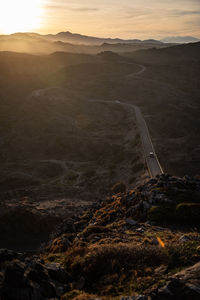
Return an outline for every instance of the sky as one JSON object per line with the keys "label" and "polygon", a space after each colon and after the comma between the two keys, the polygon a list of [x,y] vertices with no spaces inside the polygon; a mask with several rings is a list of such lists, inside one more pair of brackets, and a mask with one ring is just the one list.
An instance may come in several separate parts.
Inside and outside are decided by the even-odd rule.
{"label": "sky", "polygon": [[[3,15],[7,15],[3,11],[4,6],[10,1],[18,4],[21,16],[23,13],[23,8],[27,2],[32,3],[37,3],[38,11],[35,10],[35,15],[28,16],[27,7],[24,10],[26,26],[22,24],[19,26],[20,22],[13,23],[7,31],[11,32],[22,31],[33,31],[44,34],[49,33],[56,33],[62,31],[68,31],[76,33],[101,37],[140,38],[140,39],[153,38],[159,39],[168,36],[184,36],[188,35],[200,37],[200,0],[25,0],[0,0],[0,11]],[[0,32],[4,34],[7,25],[1,26],[1,15],[0,17]],[[27,15],[32,22],[30,27],[28,23]],[[32,6],[30,13],[34,10]],[[22,15],[21,17],[21,23],[23,23]]]}

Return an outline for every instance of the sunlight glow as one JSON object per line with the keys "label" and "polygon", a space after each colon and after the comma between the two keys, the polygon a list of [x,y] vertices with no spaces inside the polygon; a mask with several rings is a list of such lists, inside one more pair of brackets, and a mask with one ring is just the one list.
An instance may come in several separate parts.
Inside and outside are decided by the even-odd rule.
{"label": "sunlight glow", "polygon": [[0,33],[7,34],[13,33],[16,32],[23,32],[33,30],[40,28],[40,25],[42,13],[43,0],[0,0]]}

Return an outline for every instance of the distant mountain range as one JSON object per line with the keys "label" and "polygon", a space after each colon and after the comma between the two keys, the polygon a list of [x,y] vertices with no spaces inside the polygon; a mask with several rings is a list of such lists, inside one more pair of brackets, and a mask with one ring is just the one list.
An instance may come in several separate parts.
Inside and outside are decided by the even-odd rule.
{"label": "distant mountain range", "polygon": [[16,33],[9,35],[1,35],[0,38],[4,37],[5,39],[6,37],[21,38],[26,37],[39,38],[56,42],[57,41],[79,45],[101,45],[105,43],[112,44],[121,44],[146,43],[144,44],[149,43],[162,44],[162,42],[157,40],[151,39],[144,40],[136,39],[130,39],[108,38],[101,38],[89,36],[68,32],[62,32],[55,34],[39,35],[41,34],[35,33]]}
{"label": "distant mountain range", "polygon": [[166,37],[160,40],[161,42],[166,43],[189,43],[196,42],[200,41],[200,39],[195,37],[189,36],[168,36],[170,37]]}
{"label": "distant mountain range", "polygon": [[147,40],[129,39],[129,40],[106,38],[101,38],[81,35],[79,34],[75,34],[68,32],[61,32],[54,35],[53,34],[41,35],[37,33],[16,33],[9,35],[0,35],[0,51],[10,51],[43,54],[48,54],[59,51],[77,53],[91,53],[96,54],[104,51],[123,52],[131,52],[136,50],[152,48],[160,48],[165,47],[172,44],[168,44],[155,40],[151,39]]}
{"label": "distant mountain range", "polygon": [[137,39],[133,39],[105,38],[101,38],[89,36],[68,32],[62,32],[55,34],[51,34],[43,35],[36,33],[16,33],[9,35],[0,35],[0,51],[9,51],[30,53],[37,54],[49,54],[55,52],[87,53],[92,54],[96,54],[105,51],[110,51],[119,53],[132,52],[138,50],[153,48],[164,48],[180,43],[185,44],[183,43],[198,42],[199,39],[192,37],[187,36],[183,37],[166,37],[160,41],[152,39],[142,40]]}
{"label": "distant mountain range", "polygon": [[119,43],[154,43],[159,44],[162,42],[155,40],[151,39],[147,40],[131,39],[126,40],[117,38],[101,38],[76,34],[75,34],[68,31],[66,32],[61,32],[55,35],[50,34],[48,35],[42,36],[48,39],[50,39],[54,41],[60,41],[72,43],[81,44],[85,44],[92,45],[90,44],[96,45],[100,45],[104,43],[114,44]]}

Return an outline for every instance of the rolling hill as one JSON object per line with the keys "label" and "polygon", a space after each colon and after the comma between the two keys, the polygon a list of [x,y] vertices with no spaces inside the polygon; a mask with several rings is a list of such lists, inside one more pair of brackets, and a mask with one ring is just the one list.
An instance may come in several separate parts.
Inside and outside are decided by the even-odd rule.
{"label": "rolling hill", "polygon": [[139,40],[131,40],[111,39],[107,39],[91,37],[84,36],[77,34],[73,34],[68,32],[65,32],[54,35],[41,35],[33,33],[17,33],[9,35],[0,35],[0,51],[10,51],[30,53],[41,54],[49,54],[57,51],[61,51],[79,53],[93,53],[95,54],[105,50],[120,52],[134,51],[138,49],[147,49],[153,47],[165,47],[169,45],[155,40],[147,40],[143,41]]}

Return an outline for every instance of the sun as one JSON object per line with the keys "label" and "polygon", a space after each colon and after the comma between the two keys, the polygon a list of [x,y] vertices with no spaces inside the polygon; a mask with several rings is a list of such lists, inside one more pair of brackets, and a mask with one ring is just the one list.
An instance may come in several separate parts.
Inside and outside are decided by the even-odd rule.
{"label": "sun", "polygon": [[24,32],[34,30],[40,28],[41,18],[42,14],[43,0],[0,0],[0,33],[6,34],[10,34],[16,32]]}

